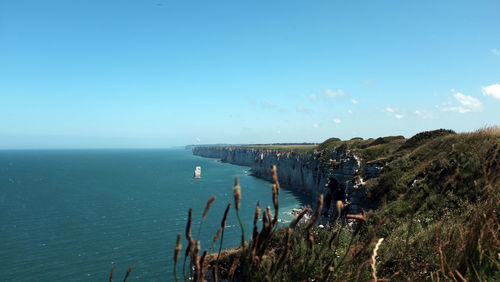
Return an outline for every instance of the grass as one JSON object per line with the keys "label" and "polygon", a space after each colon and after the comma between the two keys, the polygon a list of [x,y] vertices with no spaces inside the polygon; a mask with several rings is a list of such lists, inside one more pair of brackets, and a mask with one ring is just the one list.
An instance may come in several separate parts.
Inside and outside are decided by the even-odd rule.
{"label": "grass", "polygon": [[317,147],[317,145],[311,144],[284,144],[274,145],[272,144],[260,145],[244,145],[212,146],[200,146],[212,150],[226,150],[231,149],[235,150],[246,149],[265,150],[270,151],[274,151],[278,153],[288,153],[288,152],[297,154],[302,155],[308,155],[313,153]]}
{"label": "grass", "polygon": [[300,145],[295,144],[291,145],[251,145],[239,146],[237,147],[244,148],[248,148],[262,150],[268,150],[275,151],[281,153],[288,153],[288,152],[297,154],[301,155],[312,154],[317,147],[317,145],[308,144],[306,145]]}
{"label": "grass", "polygon": [[[274,182],[273,191],[274,217],[270,207],[261,209],[259,202],[256,208],[253,235],[249,243],[243,239],[240,248],[225,251],[219,250],[218,254],[199,254],[201,247],[192,238],[186,251],[195,270],[187,276],[196,281],[202,281],[210,272],[215,281],[222,279],[245,281],[382,281],[386,280],[433,281],[500,281],[500,227],[498,216],[500,209],[500,127],[486,127],[475,132],[458,134],[447,130],[423,132],[407,140],[399,136],[362,140],[358,138],[346,141],[332,138],[315,147],[324,160],[333,150],[353,150],[367,162],[381,162],[385,164],[380,176],[367,181],[366,187],[369,201],[373,210],[369,211],[367,220],[348,220],[342,218],[321,228],[314,224],[322,206],[322,196],[309,222],[305,223],[302,217],[310,211],[307,207],[288,227],[275,228],[279,206],[279,185],[275,167],[271,173]],[[235,188],[235,212],[239,211],[239,202],[243,197],[236,181]],[[262,224],[258,224],[258,218],[262,218]],[[216,234],[213,245],[219,239]]]}
{"label": "grass", "polygon": [[324,162],[330,159],[330,152],[339,150],[346,151],[353,151],[355,154],[363,157],[364,162],[377,162],[384,161],[400,148],[401,145],[405,143],[406,139],[402,136],[391,136],[387,137],[382,137],[375,139],[372,138],[365,140],[361,138],[354,138],[350,140],[343,141],[338,138],[331,138],[318,145],[317,150],[322,153],[320,159]]}

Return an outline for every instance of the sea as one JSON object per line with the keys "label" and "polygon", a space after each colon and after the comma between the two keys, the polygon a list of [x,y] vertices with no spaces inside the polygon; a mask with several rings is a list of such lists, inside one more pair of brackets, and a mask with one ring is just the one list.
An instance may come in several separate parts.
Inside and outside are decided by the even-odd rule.
{"label": "sea", "polygon": [[[232,203],[224,236],[223,249],[237,246],[241,241],[241,230],[235,215],[233,195],[234,178],[239,176],[242,195],[240,215],[244,224],[246,240],[250,239],[256,202],[260,200],[263,211],[267,205],[272,206],[272,190],[269,182],[251,176],[250,168],[221,162],[215,159],[194,156],[189,149],[102,149],[98,150],[8,150],[0,151],[0,281],[108,281],[110,269],[114,267],[113,276],[115,281],[122,281],[129,267],[134,266],[127,281],[173,281],[173,256],[177,234],[181,233],[183,237],[183,253],[186,246],[185,231],[189,207],[193,209],[192,235],[200,240],[202,251],[211,247],[212,239],[220,225],[224,211],[228,203]],[[293,218],[290,212],[293,208],[300,208],[304,203],[303,196],[284,188],[279,195],[281,224],[285,224]],[[201,217],[207,201],[212,195],[216,198],[199,232]],[[202,179],[193,179],[193,173],[196,166],[202,166]],[[182,257],[177,272],[182,279]],[[211,252],[218,251],[219,242]]]}

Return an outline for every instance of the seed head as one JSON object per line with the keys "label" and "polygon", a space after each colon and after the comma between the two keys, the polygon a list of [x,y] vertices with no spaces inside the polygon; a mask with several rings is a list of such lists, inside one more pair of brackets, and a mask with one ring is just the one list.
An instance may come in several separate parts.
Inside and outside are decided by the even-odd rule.
{"label": "seed head", "polygon": [[134,264],[132,264],[127,271],[127,272],[123,281],[125,282],[129,276],[134,266]]}
{"label": "seed head", "polygon": [[226,225],[227,216],[231,206],[231,203],[228,203],[228,204],[225,211],[223,218],[221,222],[221,228],[224,229]]}
{"label": "seed head", "polygon": [[276,185],[278,194],[279,194],[280,187],[278,179],[277,170],[277,169],[276,165],[272,165],[271,168],[270,172],[274,183]]}
{"label": "seed head", "polygon": [[273,203],[275,210],[278,210],[279,208],[278,196],[279,192],[277,186],[278,185],[273,185],[272,187],[273,193],[272,200],[273,198]]}
{"label": "seed head", "polygon": [[109,282],[112,282],[114,267],[114,265],[112,265],[109,275]]}
{"label": "seed head", "polygon": [[217,231],[217,232],[213,238],[212,244],[209,250],[211,251],[214,247],[217,240],[221,233],[222,229],[223,228],[219,228]]}
{"label": "seed head", "polygon": [[189,240],[191,237],[191,232],[192,216],[192,209],[190,208],[188,212],[188,220],[186,228],[186,238]]}
{"label": "seed head", "polygon": [[181,233],[178,233],[177,238],[175,249],[174,256],[174,262],[177,262],[179,255],[180,252],[182,247],[181,240]]}
{"label": "seed head", "polygon": [[212,196],[207,202],[206,206],[203,212],[202,219],[203,221],[206,217],[206,215],[210,208],[213,202],[215,201],[216,197],[214,196]]}
{"label": "seed head", "polygon": [[272,215],[270,206],[267,206],[266,211],[266,212],[268,219],[269,222],[272,223]]}
{"label": "seed head", "polygon": [[235,179],[235,185],[233,190],[235,205],[236,210],[239,210],[240,208],[241,194],[241,190],[239,184],[239,180],[237,176]]}
{"label": "seed head", "polygon": [[260,201],[258,201],[257,204],[254,217],[254,225],[256,225],[257,224],[261,209],[260,208]]}

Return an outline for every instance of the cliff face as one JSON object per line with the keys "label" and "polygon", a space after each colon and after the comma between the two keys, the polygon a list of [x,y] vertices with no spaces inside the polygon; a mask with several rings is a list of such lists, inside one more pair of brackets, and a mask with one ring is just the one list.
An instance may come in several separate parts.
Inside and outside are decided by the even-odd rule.
{"label": "cliff face", "polygon": [[[335,214],[335,204],[331,202],[332,185],[328,186],[328,179],[344,190],[347,203],[350,204],[349,213],[359,213],[364,204],[365,190],[359,183],[363,179],[357,177],[361,171],[361,159],[353,153],[344,149],[333,150],[328,157],[320,152],[303,153],[291,152],[285,152],[275,149],[269,149],[233,146],[221,147],[200,146],[192,148],[193,154],[204,157],[217,158],[224,162],[251,167],[251,171],[256,177],[271,180],[270,167],[275,164],[278,169],[278,175],[281,186],[307,193],[310,197],[309,204],[315,208],[316,201],[320,194],[325,194],[325,205],[322,209],[331,215]],[[365,179],[376,177],[381,169],[377,164],[370,164],[363,167]]]}

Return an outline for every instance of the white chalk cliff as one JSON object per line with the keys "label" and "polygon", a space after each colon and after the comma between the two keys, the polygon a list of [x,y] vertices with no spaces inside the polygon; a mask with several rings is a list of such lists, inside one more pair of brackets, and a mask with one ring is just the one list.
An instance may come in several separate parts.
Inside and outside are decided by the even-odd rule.
{"label": "white chalk cliff", "polygon": [[[364,204],[365,190],[356,179],[358,174],[365,180],[378,176],[381,169],[379,165],[373,163],[362,167],[362,159],[351,151],[340,148],[329,153],[316,151],[307,153],[301,153],[290,151],[284,151],[276,149],[267,149],[238,146],[201,146],[192,148],[193,155],[219,159],[223,162],[251,167],[252,175],[271,181],[270,167],[275,164],[278,169],[278,175],[281,186],[307,193],[310,197],[309,204],[315,208],[316,201],[320,194],[328,195],[329,189],[326,185],[328,178],[334,178],[345,191],[347,201],[350,205],[350,213],[359,213]],[[329,208],[330,215],[334,213],[334,203]]]}

